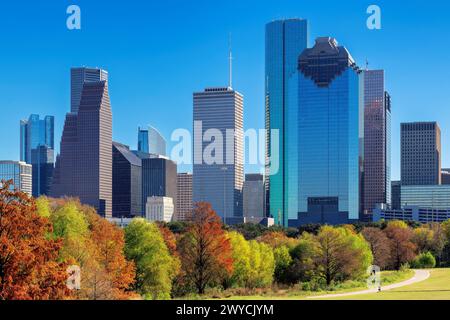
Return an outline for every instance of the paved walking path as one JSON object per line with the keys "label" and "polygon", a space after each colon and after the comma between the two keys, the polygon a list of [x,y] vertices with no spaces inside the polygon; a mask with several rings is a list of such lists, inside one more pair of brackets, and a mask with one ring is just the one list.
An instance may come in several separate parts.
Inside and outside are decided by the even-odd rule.
{"label": "paved walking path", "polygon": [[[382,291],[387,291],[398,288],[406,286],[426,280],[430,277],[430,272],[426,270],[414,270],[415,274],[411,279],[398,283],[382,287]],[[366,294],[377,293],[378,289],[374,289],[370,289],[362,291],[353,292],[338,294],[331,294],[319,296],[311,296],[306,299],[316,299],[335,298]]]}

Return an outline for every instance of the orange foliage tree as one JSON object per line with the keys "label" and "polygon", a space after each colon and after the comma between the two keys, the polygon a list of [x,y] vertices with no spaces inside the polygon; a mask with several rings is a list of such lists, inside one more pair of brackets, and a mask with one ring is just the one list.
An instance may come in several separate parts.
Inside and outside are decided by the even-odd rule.
{"label": "orange foliage tree", "polygon": [[86,243],[89,245],[90,256],[89,260],[82,269],[83,286],[80,298],[86,298],[90,300],[118,300],[131,298],[136,294],[129,290],[134,282],[135,274],[135,270],[134,263],[126,260],[124,253],[124,247],[125,243],[123,231],[98,215],[93,208],[85,206],[80,206],[80,208],[86,215],[90,230],[90,241]]}
{"label": "orange foliage tree", "polygon": [[200,202],[195,205],[192,223],[187,232],[180,240],[179,246],[179,250],[182,263],[182,271],[185,278],[194,285],[199,294],[203,294],[207,286],[220,282],[224,276],[230,276],[233,270],[233,264],[231,244],[229,239],[223,230],[221,221],[209,203],[204,202]]}
{"label": "orange foliage tree", "polygon": [[52,231],[52,226],[48,219],[38,215],[35,201],[22,192],[11,190],[11,182],[2,181],[0,188],[0,300],[49,300],[64,299],[71,296],[66,284],[68,276],[65,265],[57,261],[62,242],[58,239],[52,239],[48,236]]}

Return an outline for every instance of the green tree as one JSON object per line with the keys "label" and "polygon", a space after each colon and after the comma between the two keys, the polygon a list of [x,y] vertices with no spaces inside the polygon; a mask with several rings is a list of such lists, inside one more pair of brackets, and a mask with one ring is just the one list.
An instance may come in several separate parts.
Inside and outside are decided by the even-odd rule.
{"label": "green tree", "polygon": [[177,274],[179,269],[179,261],[175,258],[171,256],[163,238],[157,225],[153,223],[148,222],[144,219],[139,218],[133,220],[125,229],[125,254],[128,259],[135,262],[136,270],[136,276],[135,289],[147,299],[168,299],[171,297],[172,281]]}
{"label": "green tree", "polygon": [[41,217],[50,218],[51,212],[50,207],[50,203],[48,198],[44,196],[35,199],[36,209],[37,207],[37,212]]}
{"label": "green tree", "polygon": [[436,260],[432,253],[430,252],[425,252],[427,253],[422,253],[416,257],[416,258],[412,263],[412,267],[418,269],[425,269],[434,268],[436,265]]}
{"label": "green tree", "polygon": [[64,244],[60,254],[61,259],[70,263],[79,264],[81,268],[89,259],[91,251],[86,247],[88,246],[87,241],[89,241],[89,224],[83,212],[79,210],[79,205],[75,200],[70,200],[56,207],[55,211],[51,212],[50,219],[53,225],[53,231],[54,237],[63,239]]}
{"label": "green tree", "polygon": [[343,227],[336,228],[329,226],[325,226],[320,229],[319,234],[315,237],[317,244],[317,248],[314,252],[314,261],[316,266],[315,271],[316,275],[325,280],[328,286],[335,280],[342,281],[349,279],[357,279],[364,274],[373,261],[373,257],[369,245],[361,235],[357,234],[349,228]]}
{"label": "green tree", "polygon": [[275,269],[274,276],[276,281],[280,283],[285,283],[287,278],[287,274],[293,262],[293,260],[289,252],[289,248],[286,246],[282,246],[274,249]]}
{"label": "green tree", "polygon": [[233,264],[233,272],[231,276],[228,280],[228,286],[235,286],[244,287],[248,281],[251,269],[250,260],[250,246],[248,242],[243,235],[237,232],[229,232],[228,235],[231,243]]}
{"label": "green tree", "polygon": [[250,251],[250,276],[247,282],[247,287],[252,288],[262,287],[266,287],[272,284],[273,280],[273,276],[275,271],[275,260],[273,251],[271,247],[267,244],[258,242],[254,240],[249,241]]}

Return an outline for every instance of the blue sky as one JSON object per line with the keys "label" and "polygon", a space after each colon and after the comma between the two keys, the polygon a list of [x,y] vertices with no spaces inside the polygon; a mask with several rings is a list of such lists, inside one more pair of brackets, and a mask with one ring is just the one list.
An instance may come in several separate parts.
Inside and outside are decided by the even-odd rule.
{"label": "blue sky", "polygon": [[[343,45],[347,47],[359,65],[363,66],[368,58],[371,68],[386,69],[387,87],[393,98],[393,179],[399,178],[400,163],[399,138],[400,121],[439,121],[443,135],[443,166],[450,166],[448,150],[450,127],[450,61],[449,57],[450,3],[445,0],[423,1],[416,0],[402,1],[361,0],[331,1],[244,0],[236,1],[177,0],[155,1],[60,0],[56,1],[3,1],[0,10],[0,159],[19,159],[19,120],[33,113],[54,115],[56,119],[56,144],[59,145],[65,113],[69,110],[69,73],[72,66],[96,66],[106,68],[110,74],[110,92],[113,111],[113,139],[136,148],[138,125],[153,124],[168,138],[175,128],[192,128],[192,92],[211,86],[223,86],[227,84],[228,33],[232,32],[234,60],[234,87],[245,95],[245,128],[264,128],[264,24],[274,19],[294,17],[308,18],[310,26],[310,43],[317,36],[333,36]],[[82,14],[82,30],[70,32],[66,27],[66,8],[71,4],[79,4]],[[382,12],[382,30],[374,31],[366,29],[366,8],[372,4],[380,5]],[[256,171],[255,167],[248,167],[247,171]]]}

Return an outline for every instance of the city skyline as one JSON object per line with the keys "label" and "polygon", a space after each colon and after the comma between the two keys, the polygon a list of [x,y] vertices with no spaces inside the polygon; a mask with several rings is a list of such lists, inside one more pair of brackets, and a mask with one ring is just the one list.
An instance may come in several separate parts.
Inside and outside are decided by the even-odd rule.
{"label": "city skyline", "polygon": [[[4,123],[0,133],[12,133],[11,139],[2,142],[0,158],[18,160],[19,156],[17,121],[33,113],[55,115],[55,140],[59,141],[66,110],[70,109],[69,86],[66,80],[70,67],[83,65],[100,66],[111,72],[115,89],[112,99],[113,111],[115,115],[114,139],[130,145],[132,149],[136,148],[135,130],[142,121],[154,123],[169,140],[171,132],[177,128],[191,128],[190,95],[203,87],[227,84],[228,32],[233,33],[234,83],[246,97],[245,128],[264,128],[264,116],[261,111],[264,105],[263,63],[264,57],[264,25],[271,20],[282,17],[300,16],[309,20],[311,25],[310,39],[327,34],[338,39],[348,47],[361,67],[367,58],[371,69],[382,68],[386,70],[388,85],[395,107],[392,126],[393,180],[400,178],[400,122],[427,121],[439,120],[443,133],[443,167],[448,166],[449,156],[446,152],[446,134],[450,127],[446,97],[440,88],[450,81],[442,75],[432,72],[434,64],[439,62],[440,68],[447,69],[449,62],[441,57],[442,52],[432,51],[434,59],[425,66],[413,64],[430,49],[424,47],[440,45],[445,28],[435,28],[437,24],[444,23],[447,4],[442,4],[442,10],[432,10],[413,1],[407,13],[395,9],[402,5],[379,1],[383,22],[382,30],[372,31],[365,27],[367,4],[350,1],[337,10],[336,4],[324,5],[288,3],[278,6],[273,3],[249,2],[238,6],[243,10],[236,21],[230,22],[231,10],[222,12],[220,16],[212,15],[200,23],[189,19],[185,32],[191,32],[205,25],[211,26],[212,30],[186,41],[179,41],[175,48],[166,41],[178,28],[154,29],[154,21],[124,41],[136,50],[123,50],[121,41],[113,43],[113,35],[118,32],[125,36],[130,35],[136,24],[116,26],[114,22],[119,15],[120,6],[108,4],[107,17],[112,30],[106,30],[100,25],[105,20],[93,21],[88,13],[100,4],[79,3],[83,14],[82,30],[71,33],[65,27],[64,6],[43,5],[43,13],[49,19],[27,20],[35,12],[33,4],[21,11],[22,18],[2,16],[0,26],[8,28],[15,27],[23,42],[5,35],[5,61],[4,71],[11,77],[0,79],[0,105],[9,112],[1,115]],[[100,54],[88,49],[100,32],[105,32],[108,55]],[[143,81],[128,81],[138,73],[137,65],[140,64],[139,73],[151,73],[153,78]],[[261,6],[262,11],[254,20],[243,19],[255,5]],[[171,8],[170,13],[178,16],[185,10],[194,11],[199,5],[193,3],[193,7]],[[168,96],[173,84],[180,85],[179,96]],[[181,56],[190,61],[189,66],[173,65]],[[146,33],[153,41],[148,45],[143,45],[140,37]],[[49,40],[53,43],[48,54],[42,55],[37,51],[49,46]],[[421,46],[415,37],[426,37],[428,46]],[[144,4],[141,9],[161,7],[165,4]],[[19,84],[27,89],[28,95],[18,95]],[[31,59],[15,51],[36,52]],[[403,48],[411,44],[416,48],[405,55]],[[144,60],[150,50],[156,49],[151,61]],[[246,172],[259,172],[257,167],[246,166]],[[14,4],[5,4],[14,13]],[[432,77],[435,81],[429,83],[422,80]],[[77,50],[67,50],[68,43]],[[213,18],[221,22],[212,26]],[[215,33],[214,39],[208,36],[210,31]],[[61,40],[63,45],[57,45],[55,40]],[[189,166],[180,171],[192,171]],[[326,21],[335,15],[334,22]],[[430,106],[429,96],[434,98]],[[177,112],[165,112],[173,108]],[[37,32],[44,34],[36,38]],[[161,112],[154,112],[162,106]],[[23,68],[17,69],[19,62]],[[139,18],[141,13],[134,13]]]}

